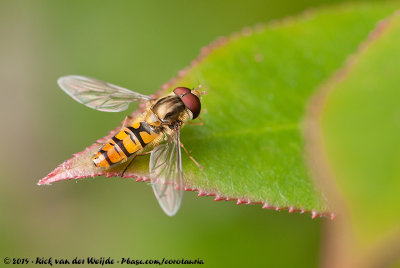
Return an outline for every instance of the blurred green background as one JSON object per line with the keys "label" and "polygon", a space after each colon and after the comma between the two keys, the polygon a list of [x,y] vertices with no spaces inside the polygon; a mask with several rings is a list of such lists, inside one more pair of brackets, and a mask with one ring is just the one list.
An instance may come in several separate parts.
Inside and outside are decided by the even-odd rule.
{"label": "blurred green background", "polygon": [[59,164],[114,129],[136,106],[123,113],[100,113],[77,103],[60,90],[56,84],[57,77],[69,74],[87,75],[148,94],[153,93],[198,55],[201,48],[217,38],[240,30],[244,27],[296,14],[306,9],[333,4],[341,1],[262,1],[59,1],[27,1],[1,0],[0,5],[0,71],[1,91],[0,106],[2,151],[0,165],[1,170],[0,267],[4,257],[18,258],[51,257],[69,258],[104,257],[141,259],[148,258],[171,258],[203,259],[206,266],[215,267],[318,267],[323,225],[328,219],[312,219],[310,214],[304,215],[264,210],[259,206],[238,206],[233,202],[215,202],[212,197],[197,197],[196,192],[186,192],[180,212],[173,218],[167,217],[160,209],[149,186],[129,179],[99,177],[94,179],[74,180],[59,182],[47,187],[36,186],[37,181],[45,176]]}

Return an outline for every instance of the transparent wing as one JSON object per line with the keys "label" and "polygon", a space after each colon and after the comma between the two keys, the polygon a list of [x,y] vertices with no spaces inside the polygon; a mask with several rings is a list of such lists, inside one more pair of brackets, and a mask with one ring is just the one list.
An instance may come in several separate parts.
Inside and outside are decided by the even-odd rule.
{"label": "transparent wing", "polygon": [[74,75],[64,76],[58,79],[58,85],[70,96],[77,101],[89,107],[100,111],[111,112],[118,112],[127,109],[130,102],[141,101],[147,101],[151,99],[149,96],[143,95],[118,86],[92,78]]}
{"label": "transparent wing", "polygon": [[166,141],[153,149],[150,159],[150,176],[154,193],[161,207],[167,215],[172,216],[176,214],[180,207],[182,201],[184,188],[180,144],[180,130],[179,126],[172,136],[166,137]]}

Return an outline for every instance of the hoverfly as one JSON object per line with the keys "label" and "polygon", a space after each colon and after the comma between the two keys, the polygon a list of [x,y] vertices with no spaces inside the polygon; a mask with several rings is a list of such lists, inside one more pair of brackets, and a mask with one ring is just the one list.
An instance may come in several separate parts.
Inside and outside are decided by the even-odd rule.
{"label": "hoverfly", "polygon": [[[149,167],[152,186],[155,195],[161,207],[167,215],[172,216],[176,214],[182,201],[184,188],[181,155],[180,128],[189,120],[197,118],[201,110],[200,95],[199,91],[195,89],[191,90],[185,87],[177,87],[171,94],[155,99],[112,84],[88,77],[72,75],[58,78],[58,85],[75,100],[89,107],[100,111],[111,112],[118,112],[127,109],[130,102],[141,102],[146,104],[146,110],[138,116],[127,126],[123,126],[121,130],[104,144],[92,158],[93,164],[97,167],[107,168],[125,162],[131,157],[131,161],[125,169],[121,177],[135,157],[142,154],[151,152]],[[189,156],[198,166],[197,162]]]}

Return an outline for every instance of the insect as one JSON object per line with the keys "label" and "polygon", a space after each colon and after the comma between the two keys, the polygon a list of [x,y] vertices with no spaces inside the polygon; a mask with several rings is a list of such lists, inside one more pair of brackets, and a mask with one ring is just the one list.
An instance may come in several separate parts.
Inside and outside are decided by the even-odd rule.
{"label": "insect", "polygon": [[[121,176],[123,175],[136,156],[151,153],[149,166],[151,183],[155,195],[161,207],[167,215],[172,216],[176,214],[182,202],[184,188],[181,154],[181,146],[186,150],[180,140],[180,128],[189,120],[197,118],[201,110],[200,95],[199,91],[195,89],[191,90],[185,87],[176,87],[172,93],[157,99],[102,81],[84,76],[71,75],[58,78],[58,85],[75,100],[93,109],[106,112],[117,112],[125,110],[131,102],[141,102],[146,104],[146,110],[138,116],[127,126],[123,126],[121,130],[104,144],[92,158],[93,163],[96,167],[107,168],[131,160]],[[191,155],[188,156],[200,167]]]}

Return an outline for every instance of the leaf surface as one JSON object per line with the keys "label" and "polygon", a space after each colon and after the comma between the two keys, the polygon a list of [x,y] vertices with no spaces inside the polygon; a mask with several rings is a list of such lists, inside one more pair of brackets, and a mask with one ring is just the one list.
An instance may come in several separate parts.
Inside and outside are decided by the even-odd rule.
{"label": "leaf surface", "polygon": [[[314,216],[329,213],[329,204],[310,178],[305,159],[305,143],[302,133],[306,105],[315,88],[335,70],[340,67],[350,53],[356,50],[359,43],[366,38],[377,22],[392,13],[392,4],[365,4],[363,5],[349,5],[333,8],[307,12],[300,16],[250,28],[226,38],[221,38],[209,46],[204,48],[200,56],[176,78],[165,84],[159,95],[169,92],[176,86],[196,87],[200,84],[209,93],[202,98],[202,118],[205,124],[201,126],[186,126],[182,129],[181,140],[205,170],[201,170],[183,154],[183,167],[187,189],[198,190],[200,195],[217,195],[216,200],[229,199],[237,199],[239,203],[263,203],[265,208],[289,208],[289,210],[312,211]],[[125,165],[118,166],[108,171],[101,170],[94,167],[90,159],[105,139],[104,138],[62,165],[38,184],[45,184],[69,178],[80,178],[99,175],[115,176],[121,173]],[[127,177],[148,177],[148,157],[140,157],[127,171]]]}

